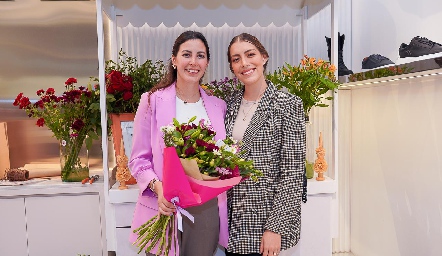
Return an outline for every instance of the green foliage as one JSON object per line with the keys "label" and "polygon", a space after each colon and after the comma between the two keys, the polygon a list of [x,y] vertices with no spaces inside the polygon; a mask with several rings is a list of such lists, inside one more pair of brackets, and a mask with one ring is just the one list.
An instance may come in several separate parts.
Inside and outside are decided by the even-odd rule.
{"label": "green foliage", "polygon": [[365,80],[392,76],[410,73],[413,69],[413,68],[408,67],[405,65],[401,65],[403,66],[395,66],[371,70],[364,72],[353,74],[349,76],[349,81],[352,82],[361,81]]}
{"label": "green foliage", "polygon": [[267,74],[267,79],[273,83],[278,89],[285,88],[291,93],[301,98],[303,102],[305,116],[308,116],[311,108],[315,106],[320,107],[326,107],[329,106],[322,101],[326,100],[331,100],[333,97],[325,97],[324,94],[331,90],[332,91],[337,90],[339,83],[334,75],[335,67],[328,62],[326,62],[320,59],[317,62],[315,58],[304,56],[304,58],[298,66],[292,66],[287,63],[272,74]]}

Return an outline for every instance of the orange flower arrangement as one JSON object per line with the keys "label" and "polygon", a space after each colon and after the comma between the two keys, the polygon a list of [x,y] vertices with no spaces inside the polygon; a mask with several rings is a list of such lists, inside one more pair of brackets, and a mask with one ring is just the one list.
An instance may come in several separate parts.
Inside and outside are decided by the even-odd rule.
{"label": "orange flower arrangement", "polygon": [[334,74],[336,67],[328,62],[321,59],[316,59],[305,55],[298,66],[292,66],[287,63],[272,74],[267,75],[267,79],[273,83],[280,89],[284,87],[288,89],[289,92],[300,97],[303,101],[305,115],[307,118],[312,106],[325,107],[329,106],[322,101],[325,100],[331,100],[333,97],[324,97],[324,94],[331,90],[333,91],[338,88],[339,84]]}

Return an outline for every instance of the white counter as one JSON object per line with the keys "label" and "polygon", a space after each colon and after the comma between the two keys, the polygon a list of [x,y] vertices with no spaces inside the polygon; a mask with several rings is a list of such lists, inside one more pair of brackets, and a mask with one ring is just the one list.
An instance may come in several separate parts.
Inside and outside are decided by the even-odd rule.
{"label": "white counter", "polygon": [[107,256],[105,230],[104,191],[102,179],[92,184],[76,182],[62,182],[60,176],[47,179],[36,179],[25,182],[21,185],[5,186],[6,182],[0,180],[0,237],[9,239],[0,239],[0,255],[29,256],[52,255],[98,255]]}

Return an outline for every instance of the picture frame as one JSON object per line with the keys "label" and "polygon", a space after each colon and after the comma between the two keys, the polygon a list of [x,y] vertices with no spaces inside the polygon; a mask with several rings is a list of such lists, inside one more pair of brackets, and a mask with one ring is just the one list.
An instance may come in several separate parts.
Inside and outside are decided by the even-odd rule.
{"label": "picture frame", "polygon": [[114,150],[115,154],[115,158],[120,155],[121,149],[121,142],[123,142],[124,147],[124,151],[129,160],[132,148],[133,126],[134,116],[135,118],[135,113],[122,113],[120,114],[110,114],[110,118],[112,122],[111,129],[113,141]]}

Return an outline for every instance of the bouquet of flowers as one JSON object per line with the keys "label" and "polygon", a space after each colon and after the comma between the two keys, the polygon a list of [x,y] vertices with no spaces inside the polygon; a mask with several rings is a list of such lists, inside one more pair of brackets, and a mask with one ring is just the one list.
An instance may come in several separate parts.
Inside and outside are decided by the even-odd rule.
{"label": "bouquet of flowers", "polygon": [[331,101],[332,97],[324,97],[323,95],[329,91],[337,89],[340,83],[337,80],[334,74],[336,67],[328,62],[321,59],[316,59],[305,55],[298,66],[292,66],[287,63],[272,74],[267,75],[267,79],[276,85],[280,89],[283,87],[287,88],[288,92],[298,96],[302,99],[304,108],[305,116],[308,117],[310,111],[313,106],[323,107],[327,107],[328,105],[322,102],[323,99]]}
{"label": "bouquet of flowers", "polygon": [[[237,184],[243,179],[249,178],[257,181],[262,172],[254,168],[252,161],[241,158],[241,153],[237,142],[229,138],[222,140],[214,141],[215,132],[207,121],[201,120],[197,124],[193,123],[197,117],[193,117],[186,123],[180,124],[175,118],[172,125],[161,128],[164,134],[164,142],[167,147],[164,151],[163,182],[163,189],[164,197],[176,205],[178,222],[183,214],[188,216],[184,208],[203,204]],[[170,250],[172,241],[175,237],[174,216],[161,215],[154,217],[134,231],[139,236],[135,243],[140,249],[139,253],[145,248],[148,253],[158,245],[157,255],[167,254]]]}
{"label": "bouquet of flowers", "polygon": [[234,94],[243,89],[243,85],[236,77],[232,78],[225,77],[224,79],[218,80],[220,81],[215,80],[207,84],[202,85],[203,89],[210,92],[208,93],[212,95],[213,95],[224,100],[224,101],[228,101]]}
{"label": "bouquet of flowers", "polygon": [[81,163],[79,156],[80,149],[85,141],[88,150],[92,145],[92,139],[98,139],[101,132],[99,97],[99,91],[92,89],[91,84],[87,87],[81,86],[77,88],[74,84],[78,83],[76,78],[68,78],[65,83],[66,91],[60,96],[56,96],[54,88],[49,88],[45,90],[41,89],[36,92],[39,100],[32,104],[30,99],[21,93],[15,99],[13,105],[25,110],[29,117],[37,118],[36,125],[41,127],[46,125],[60,142],[66,153],[61,160],[64,164],[62,168],[61,175],[63,181],[81,181],[80,178],[69,180],[70,174],[86,169],[88,175],[88,167]]}

